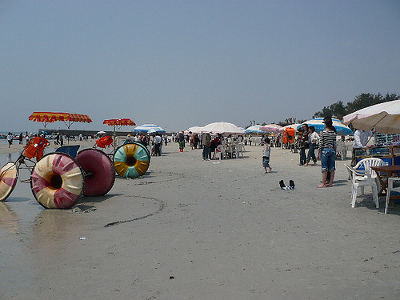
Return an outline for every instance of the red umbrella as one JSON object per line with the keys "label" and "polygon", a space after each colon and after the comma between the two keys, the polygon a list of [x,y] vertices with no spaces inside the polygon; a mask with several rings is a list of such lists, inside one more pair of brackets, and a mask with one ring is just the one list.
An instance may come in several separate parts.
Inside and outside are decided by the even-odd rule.
{"label": "red umbrella", "polygon": [[119,129],[122,126],[135,126],[136,124],[135,122],[128,118],[119,118],[115,119],[107,119],[103,121],[103,124],[114,126],[114,149],[115,147],[116,127]]}
{"label": "red umbrella", "polygon": [[135,126],[136,124],[135,122],[128,118],[124,118],[120,119],[107,119],[103,121],[103,125],[104,124],[112,126]]}
{"label": "red umbrella", "polygon": [[58,121],[63,121],[67,126],[69,130],[71,126],[74,122],[81,122],[90,123],[92,122],[91,118],[87,115],[81,114],[75,114],[56,112],[34,112],[29,116],[29,120],[38,122],[42,122],[45,128],[47,128],[46,127],[48,123],[52,123]]}

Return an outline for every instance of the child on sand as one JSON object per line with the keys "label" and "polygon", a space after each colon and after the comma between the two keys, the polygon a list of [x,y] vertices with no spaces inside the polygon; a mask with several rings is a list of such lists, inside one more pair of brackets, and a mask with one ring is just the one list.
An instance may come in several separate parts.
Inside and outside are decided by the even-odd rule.
{"label": "child on sand", "polygon": [[265,173],[271,172],[272,170],[272,169],[269,164],[270,160],[270,153],[271,151],[270,140],[267,136],[264,141],[265,141],[265,146],[263,152],[263,159],[262,163],[265,170]]}

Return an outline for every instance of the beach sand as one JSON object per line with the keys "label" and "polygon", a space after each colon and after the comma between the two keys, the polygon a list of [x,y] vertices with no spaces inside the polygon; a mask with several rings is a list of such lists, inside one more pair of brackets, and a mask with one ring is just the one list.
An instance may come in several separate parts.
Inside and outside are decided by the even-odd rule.
{"label": "beach sand", "polygon": [[[0,203],[0,299],[205,299],[400,299],[400,239],[396,228],[400,225],[399,208],[391,209],[388,215],[383,214],[384,198],[380,200],[381,208],[375,209],[369,188],[364,196],[359,196],[356,208],[351,208],[351,189],[344,163],[351,162],[338,160],[334,188],[316,189],[321,179],[320,166],[298,166],[299,154],[272,147],[271,162],[273,173],[263,174],[261,147],[247,146],[243,159],[201,161],[201,149],[179,152],[177,143],[164,147],[162,157],[152,157],[149,170],[142,178],[134,179],[117,178],[111,191],[104,197],[84,198],[71,210],[47,210],[38,205],[31,192],[29,184],[20,182],[7,201]],[[295,180],[295,190],[280,190],[279,180]],[[8,149],[0,148],[0,163],[6,164]]]}

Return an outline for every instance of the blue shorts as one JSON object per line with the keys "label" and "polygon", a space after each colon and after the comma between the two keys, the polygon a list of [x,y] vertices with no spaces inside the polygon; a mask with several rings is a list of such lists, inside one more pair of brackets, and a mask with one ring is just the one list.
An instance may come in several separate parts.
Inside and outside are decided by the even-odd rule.
{"label": "blue shorts", "polygon": [[270,158],[268,157],[263,157],[263,159],[262,164],[264,168],[269,167],[270,167],[269,164]]}
{"label": "blue shorts", "polygon": [[321,152],[321,172],[326,172],[326,171],[330,172],[335,171],[335,155],[336,157],[335,149],[331,148],[323,148]]}

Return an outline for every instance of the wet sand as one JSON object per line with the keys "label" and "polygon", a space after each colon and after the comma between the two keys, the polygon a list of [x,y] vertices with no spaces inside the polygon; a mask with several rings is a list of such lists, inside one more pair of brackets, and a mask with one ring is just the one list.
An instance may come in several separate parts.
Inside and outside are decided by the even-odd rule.
{"label": "wet sand", "polygon": [[[272,174],[265,174],[261,164],[262,147],[248,146],[243,158],[218,161],[201,161],[201,150],[189,150],[179,153],[177,144],[169,144],[161,157],[153,157],[147,174],[141,178],[128,180],[117,178],[111,191],[105,197],[84,198],[71,210],[44,210],[34,199],[28,183],[19,182],[7,202],[0,203],[0,299],[186,299],[400,299],[400,241],[397,228],[400,224],[399,208],[391,209],[388,215],[383,214],[384,198],[380,199],[381,209],[375,209],[368,187],[364,197],[359,196],[356,208],[351,208],[350,184],[343,164],[351,161],[337,161],[337,172],[334,188],[316,189],[321,177],[320,166],[298,167],[299,154],[273,147],[271,157]],[[292,178],[296,185],[294,190],[280,190],[278,183],[282,178],[287,184]],[[0,161],[2,165],[8,161],[7,149],[0,148]]]}

